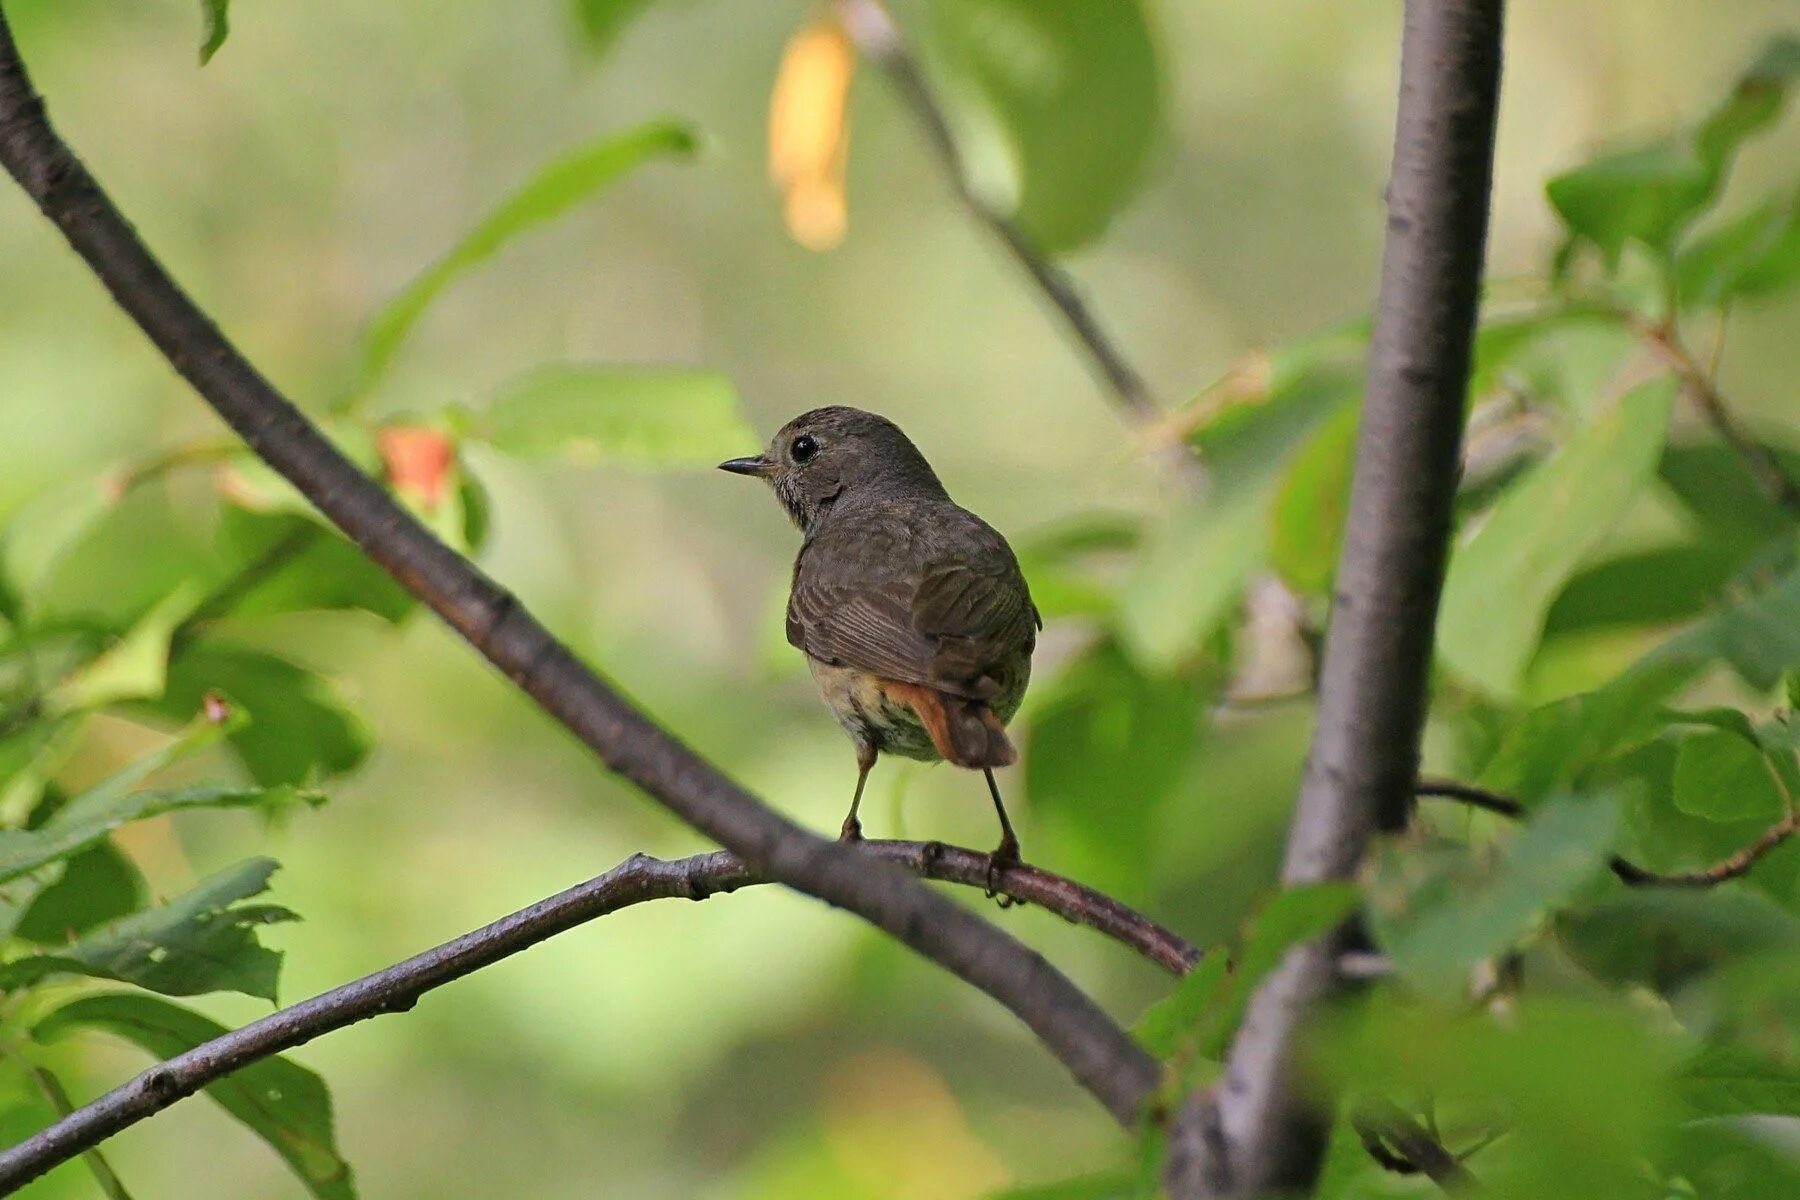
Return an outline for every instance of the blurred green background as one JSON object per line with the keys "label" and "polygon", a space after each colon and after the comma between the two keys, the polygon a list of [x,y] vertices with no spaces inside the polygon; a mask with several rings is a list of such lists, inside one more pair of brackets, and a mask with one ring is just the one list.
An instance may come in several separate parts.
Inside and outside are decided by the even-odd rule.
{"label": "blurred green background", "polygon": [[[500,198],[567,146],[665,114],[694,121],[706,138],[697,162],[649,167],[463,280],[432,311],[370,402],[381,411],[436,411],[554,360],[699,365],[728,372],[760,437],[807,407],[848,402],[893,416],[927,452],[957,499],[1018,539],[1095,510],[1148,511],[1171,497],[1035,292],[957,205],[909,116],[871,69],[855,82],[847,242],[821,255],[790,241],[765,174],[766,106],[778,59],[808,6],[677,0],[649,7],[597,63],[581,46],[565,3],[237,3],[231,41],[197,70],[198,6],[186,0],[13,0],[7,7],[58,124],[186,285],[289,395],[320,409],[347,384],[362,323]],[[1125,1140],[1008,1015],[846,917],[770,888],[701,905],[655,904],[608,918],[427,998],[409,1015],[358,1025],[297,1053],[333,1083],[342,1146],[366,1196],[953,1200],[1113,1161]],[[621,786],[438,626],[334,615],[263,631],[290,656],[330,672],[374,732],[374,757],[271,836],[248,817],[131,827],[127,844],[160,893],[178,892],[222,862],[266,849],[284,862],[273,896],[307,918],[265,936],[288,954],[281,995],[292,1001],[424,948],[643,851],[673,856],[702,843]],[[1366,1],[1270,5],[1167,0],[1150,5],[1164,76],[1163,125],[1139,200],[1069,266],[1164,403],[1182,403],[1249,351],[1350,319],[1371,303],[1383,224],[1380,196],[1390,146],[1400,6]],[[470,465],[492,492],[493,532],[481,561],[648,710],[770,802],[821,830],[836,828],[854,777],[853,757],[779,634],[779,607],[796,537],[766,495],[719,473],[525,464],[473,450]],[[1600,145],[1673,128],[1711,100],[1765,35],[1798,15],[1793,0],[1522,2],[1512,4],[1490,266],[1499,279],[1537,271],[1557,237],[1541,184]],[[0,517],[52,487],[218,428],[17,191],[0,188]],[[1220,722],[1154,822],[1150,856],[1103,881],[1199,942],[1222,935],[1272,874],[1311,713],[1303,703]],[[191,1101],[111,1142],[113,1160],[138,1196],[299,1196],[276,1157],[209,1104]],[[870,833],[989,844],[992,818],[976,778],[884,761],[864,813]],[[1735,316],[1720,384],[1745,413],[1796,430],[1790,382],[1800,297]],[[1027,909],[997,915],[1129,1020],[1166,984],[1123,950]],[[1745,153],[1731,187],[1759,196],[1800,151],[1793,123]],[[1014,771],[1009,782],[1028,858],[1075,871]],[[137,1070],[142,1058],[123,1049],[85,1055],[69,1084],[83,1098]],[[98,723],[82,756],[95,775],[144,746],[133,726]],[[1047,680],[1085,636],[1069,621],[1048,629],[1037,662]],[[72,1164],[32,1195],[90,1195],[92,1182]],[[241,996],[198,1002],[228,1024],[267,1010]]]}

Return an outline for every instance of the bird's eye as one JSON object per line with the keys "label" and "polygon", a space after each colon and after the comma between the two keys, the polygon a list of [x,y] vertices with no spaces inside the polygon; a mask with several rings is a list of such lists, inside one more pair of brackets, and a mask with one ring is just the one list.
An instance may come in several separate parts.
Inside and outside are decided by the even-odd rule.
{"label": "bird's eye", "polygon": [[792,442],[790,450],[793,460],[798,463],[805,463],[816,456],[820,448],[816,440],[811,435],[801,435]]}

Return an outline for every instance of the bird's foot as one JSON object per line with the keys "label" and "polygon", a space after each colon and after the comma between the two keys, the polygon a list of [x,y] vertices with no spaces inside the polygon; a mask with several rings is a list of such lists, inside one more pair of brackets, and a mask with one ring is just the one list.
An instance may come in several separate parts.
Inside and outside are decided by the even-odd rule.
{"label": "bird's foot", "polygon": [[1022,864],[1020,847],[1016,837],[1008,836],[988,855],[986,897],[995,900],[1003,910],[1022,902],[1011,896],[999,894],[999,886],[1002,875],[1008,869]]}
{"label": "bird's foot", "polygon": [[846,818],[841,827],[838,840],[842,843],[853,843],[863,840],[862,828],[859,820],[853,816]]}

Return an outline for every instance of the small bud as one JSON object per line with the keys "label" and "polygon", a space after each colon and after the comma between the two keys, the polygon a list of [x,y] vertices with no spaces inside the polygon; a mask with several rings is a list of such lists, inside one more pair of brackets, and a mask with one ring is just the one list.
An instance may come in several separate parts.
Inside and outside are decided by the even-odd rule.
{"label": "small bud", "polygon": [[379,430],[377,443],[389,481],[400,495],[428,513],[436,510],[447,494],[455,458],[455,445],[451,438],[440,430],[426,427],[394,426]]}

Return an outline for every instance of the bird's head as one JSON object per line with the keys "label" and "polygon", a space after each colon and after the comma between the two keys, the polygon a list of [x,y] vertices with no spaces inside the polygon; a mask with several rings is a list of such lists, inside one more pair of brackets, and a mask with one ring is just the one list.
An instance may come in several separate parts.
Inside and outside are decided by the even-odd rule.
{"label": "bird's head", "polygon": [[810,532],[835,505],[871,498],[945,497],[944,489],[924,457],[896,424],[878,415],[844,405],[814,409],[790,421],[776,434],[764,454],[721,462],[721,470],[762,478],[770,484],[783,507],[802,530]]}

